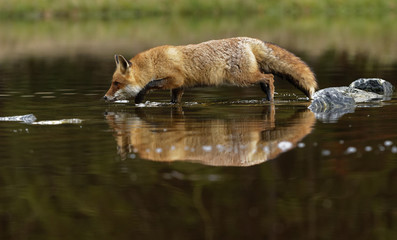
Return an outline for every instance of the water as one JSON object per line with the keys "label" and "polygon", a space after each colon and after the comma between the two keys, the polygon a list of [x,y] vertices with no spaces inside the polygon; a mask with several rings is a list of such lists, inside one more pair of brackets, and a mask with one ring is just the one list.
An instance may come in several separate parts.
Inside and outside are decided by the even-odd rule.
{"label": "water", "polygon": [[[127,102],[105,103],[101,99],[109,86],[114,66],[113,57],[91,54],[70,56],[61,51],[55,56],[35,54],[0,61],[0,117],[33,114],[44,125],[19,122],[0,122],[0,239],[11,239],[257,239],[392,239],[396,234],[396,207],[397,111],[397,95],[382,103],[359,105],[355,110],[330,123],[316,119],[303,95],[290,84],[278,81],[276,85],[277,94],[273,104],[260,101],[263,95],[259,87],[243,88],[226,87],[189,89],[185,93],[182,105],[170,105],[168,91],[148,94],[146,103],[139,106]],[[352,57],[336,50],[323,53],[319,58],[306,50],[301,54],[317,74],[321,88],[346,85],[360,77],[382,77],[397,86],[395,60],[390,62],[364,56]],[[78,119],[82,121],[56,122],[64,119]]]}

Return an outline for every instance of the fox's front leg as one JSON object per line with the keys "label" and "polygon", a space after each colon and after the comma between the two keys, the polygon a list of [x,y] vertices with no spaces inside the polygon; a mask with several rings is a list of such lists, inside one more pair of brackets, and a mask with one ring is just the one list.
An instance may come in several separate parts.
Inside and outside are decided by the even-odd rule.
{"label": "fox's front leg", "polygon": [[137,104],[142,102],[146,93],[152,90],[159,89],[170,89],[175,90],[173,94],[172,100],[178,101],[179,102],[182,96],[183,92],[183,88],[181,87],[183,84],[183,78],[182,78],[178,76],[172,76],[164,78],[150,81],[137,95],[135,98],[135,103]]}
{"label": "fox's front leg", "polygon": [[166,84],[166,79],[160,79],[158,80],[153,80],[148,83],[136,96],[135,99],[135,103],[138,104],[144,101],[144,97],[146,94],[148,92],[155,89],[163,89]]}
{"label": "fox's front leg", "polygon": [[147,90],[143,89],[136,95],[135,100],[135,104],[138,104],[142,102],[144,98],[145,93],[146,95]]}

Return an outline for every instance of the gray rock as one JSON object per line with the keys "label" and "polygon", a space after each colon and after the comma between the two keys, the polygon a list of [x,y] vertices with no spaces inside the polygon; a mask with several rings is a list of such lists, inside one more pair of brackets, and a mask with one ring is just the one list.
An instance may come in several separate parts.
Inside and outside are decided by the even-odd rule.
{"label": "gray rock", "polygon": [[338,120],[342,116],[347,113],[352,113],[355,109],[356,103],[353,97],[347,94],[348,87],[336,87],[334,88],[328,88],[320,90],[313,95],[314,99],[309,108],[315,115],[316,118],[324,122],[334,122]]}
{"label": "gray rock", "polygon": [[313,101],[309,108],[323,110],[321,109],[335,108],[339,108],[351,105],[355,105],[357,103],[367,102],[374,101],[379,101],[383,99],[383,96],[375,93],[369,92],[364,91],[359,89],[348,87],[331,87],[327,88],[317,91],[313,96]]}
{"label": "gray rock", "polygon": [[349,87],[344,87],[344,93],[353,98],[356,103],[362,103],[366,102],[379,101],[384,100],[384,96],[373,92],[368,92],[360,89]]}
{"label": "gray rock", "polygon": [[363,90],[369,92],[371,92],[388,96],[393,94],[394,89],[393,85],[389,82],[385,80],[378,78],[361,78],[351,83],[349,87]]}
{"label": "gray rock", "polygon": [[5,117],[0,117],[0,121],[13,121],[18,122],[31,123],[37,120],[35,116],[32,114],[28,114],[26,115],[13,116]]}
{"label": "gray rock", "polygon": [[348,88],[349,87],[336,87],[332,88],[328,88],[317,91],[313,96],[313,101],[309,107],[310,110],[314,112],[324,112],[334,108],[334,109],[343,108],[350,106],[355,106],[355,102],[354,98],[350,96],[346,93]]}
{"label": "gray rock", "polygon": [[316,118],[324,122],[333,122],[337,121],[340,117],[347,113],[351,113],[354,112],[357,103],[379,102],[386,99],[384,95],[377,94],[373,92],[369,92],[359,89],[351,87],[332,87],[317,91],[313,96],[313,101],[309,107],[310,110],[315,114]]}

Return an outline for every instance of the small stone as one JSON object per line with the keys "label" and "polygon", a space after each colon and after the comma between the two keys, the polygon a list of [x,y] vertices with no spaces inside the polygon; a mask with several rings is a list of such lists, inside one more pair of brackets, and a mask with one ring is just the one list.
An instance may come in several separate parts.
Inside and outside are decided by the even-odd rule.
{"label": "small stone", "polygon": [[162,153],[162,148],[156,148],[155,152],[156,150],[156,153]]}
{"label": "small stone", "polygon": [[393,145],[393,142],[389,140],[386,140],[384,143],[385,146],[387,147]]}
{"label": "small stone", "polygon": [[348,147],[346,151],[345,150],[345,154],[351,154],[356,152],[358,150],[354,147]]}
{"label": "small stone", "polygon": [[368,152],[372,151],[372,147],[370,146],[366,146],[365,149],[366,152]]}
{"label": "small stone", "polygon": [[331,151],[326,149],[325,149],[321,151],[321,154],[324,156],[330,156],[331,155]]}
{"label": "small stone", "polygon": [[301,142],[297,144],[298,148],[304,148],[305,147],[305,143]]}
{"label": "small stone", "polygon": [[293,146],[293,144],[291,142],[287,141],[282,141],[278,143],[278,148],[282,150],[281,151],[285,152],[286,151],[292,148]]}
{"label": "small stone", "polygon": [[207,145],[209,146],[206,145],[204,146],[202,146],[202,148],[205,152],[209,152],[212,151],[212,146]]}
{"label": "small stone", "polygon": [[394,145],[391,149],[392,154],[393,153],[397,153],[397,147],[395,146]]}

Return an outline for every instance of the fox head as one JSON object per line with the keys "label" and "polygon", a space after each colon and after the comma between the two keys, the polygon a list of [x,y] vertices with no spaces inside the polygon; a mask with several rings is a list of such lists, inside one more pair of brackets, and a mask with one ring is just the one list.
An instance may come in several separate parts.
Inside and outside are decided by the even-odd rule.
{"label": "fox head", "polygon": [[136,96],[142,89],[136,81],[133,75],[133,66],[131,62],[127,60],[121,55],[115,55],[116,69],[113,75],[111,86],[103,98],[107,101],[125,100]]}

